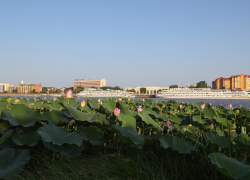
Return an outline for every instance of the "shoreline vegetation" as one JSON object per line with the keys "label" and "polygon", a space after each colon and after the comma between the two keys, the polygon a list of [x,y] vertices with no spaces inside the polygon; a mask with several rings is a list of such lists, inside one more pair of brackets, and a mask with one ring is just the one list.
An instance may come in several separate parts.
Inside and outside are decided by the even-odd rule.
{"label": "shoreline vegetation", "polygon": [[173,100],[167,101],[161,101],[150,99],[137,99],[123,98],[102,100],[93,98],[80,102],[72,98],[72,91],[68,91],[65,97],[41,99],[39,97],[35,99],[0,97],[0,179],[102,179],[153,180],[168,179],[172,180],[181,179],[187,180],[210,179],[233,179],[250,180],[250,158],[249,154],[250,142],[250,110],[246,108],[233,108],[231,103],[227,109],[220,105],[213,107],[208,103],[201,102],[193,103],[177,102]]}

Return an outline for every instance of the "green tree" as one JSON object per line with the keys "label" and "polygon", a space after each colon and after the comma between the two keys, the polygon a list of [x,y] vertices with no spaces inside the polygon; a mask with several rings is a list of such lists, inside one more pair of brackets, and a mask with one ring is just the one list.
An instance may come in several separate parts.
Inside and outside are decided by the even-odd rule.
{"label": "green tree", "polygon": [[205,81],[201,81],[197,83],[196,86],[198,88],[208,88],[207,83]]}
{"label": "green tree", "polygon": [[140,90],[140,94],[145,94],[146,92],[146,88],[145,87],[141,87]]}
{"label": "green tree", "polygon": [[196,86],[191,86],[188,88],[196,88]]}
{"label": "green tree", "polygon": [[169,88],[178,88],[178,85],[170,85]]}
{"label": "green tree", "polygon": [[18,91],[19,90],[16,89],[12,90],[12,93],[18,93]]}

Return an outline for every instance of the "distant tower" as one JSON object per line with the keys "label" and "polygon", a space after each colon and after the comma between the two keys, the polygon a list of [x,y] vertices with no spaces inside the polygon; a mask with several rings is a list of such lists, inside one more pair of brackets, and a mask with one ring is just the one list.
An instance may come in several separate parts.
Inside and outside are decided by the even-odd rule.
{"label": "distant tower", "polygon": [[23,80],[23,76],[22,78],[21,83],[22,86],[24,84]]}

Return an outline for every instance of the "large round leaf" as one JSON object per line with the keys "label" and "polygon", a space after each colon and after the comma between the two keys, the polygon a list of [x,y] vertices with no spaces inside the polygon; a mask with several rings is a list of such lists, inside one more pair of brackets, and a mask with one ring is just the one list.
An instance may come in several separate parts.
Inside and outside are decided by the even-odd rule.
{"label": "large round leaf", "polygon": [[170,148],[177,151],[181,154],[185,154],[186,153],[191,154],[192,151],[196,151],[199,149],[192,144],[192,143],[180,138],[176,136],[165,135],[167,136],[163,136],[159,139],[161,144],[163,148],[168,149],[166,148]]}
{"label": "large round leaf", "polygon": [[23,104],[18,104],[11,106],[11,109],[6,109],[2,111],[1,116],[2,119],[5,120],[9,121],[9,122],[12,126],[16,126],[21,125],[25,127],[33,126],[35,123],[40,117],[40,115],[38,111],[33,110],[29,108]]}
{"label": "large round leaf", "polygon": [[152,126],[157,129],[159,128],[160,130],[158,123],[157,123],[144,111],[140,112],[138,112],[138,115],[141,117],[142,121],[143,121],[147,124]]}
{"label": "large round leaf", "polygon": [[3,179],[7,178],[9,179],[17,175],[23,168],[25,164],[29,162],[30,158],[30,154],[28,150],[22,149],[7,148],[0,151],[0,178]]}
{"label": "large round leaf", "polygon": [[113,110],[114,110],[116,106],[116,102],[115,101],[110,99],[111,100],[107,100],[103,102],[102,106],[106,109],[111,112],[113,112]]}
{"label": "large round leaf", "polygon": [[41,119],[44,120],[46,120],[50,123],[48,124],[60,125],[65,123],[69,123],[70,122],[70,118],[63,113],[63,112],[55,110],[50,111],[52,112],[48,111],[46,112],[41,115]]}
{"label": "large round leaf", "polygon": [[91,121],[92,118],[93,120],[93,118],[95,114],[96,113],[85,113],[80,111],[72,106],[68,104],[64,103],[63,105],[65,106],[66,110],[63,111],[64,114],[71,118],[73,118],[77,121]]}
{"label": "large round leaf", "polygon": [[[221,146],[223,148],[230,148],[230,143],[229,139],[224,136],[216,136],[213,132],[209,131],[205,132],[204,133],[207,138],[211,143],[212,144],[219,146],[217,147]],[[233,143],[232,145],[234,146]]]}
{"label": "large round leaf", "polygon": [[80,146],[82,145],[82,139],[80,135],[78,133],[74,132],[70,133],[66,133],[65,131],[58,127],[52,124],[48,124],[50,125],[45,125],[41,127],[37,130],[37,133],[41,136],[43,141],[46,142],[52,142],[52,143],[57,145],[68,144],[74,144]]}
{"label": "large round leaf", "polygon": [[4,133],[4,134],[0,139],[0,145],[4,144],[10,137],[13,131],[14,130],[8,130],[8,131]]}
{"label": "large round leaf", "polygon": [[133,116],[129,115],[125,115],[121,113],[120,113],[118,117],[118,120],[122,121],[122,127],[126,127],[130,129],[132,131],[136,133],[137,133],[136,126],[136,120]]}
{"label": "large round leaf", "polygon": [[126,144],[135,145],[137,147],[141,147],[144,143],[145,142],[144,138],[140,135],[136,133],[125,127],[117,126],[118,125],[113,125],[110,130],[116,133],[121,141],[121,143]]}
{"label": "large round leaf", "polygon": [[103,144],[105,141],[105,139],[101,129],[100,128],[96,126],[91,125],[87,127],[82,126],[78,126],[77,131],[78,129],[79,133],[83,140],[88,141],[93,145],[95,146]]}
{"label": "large round leaf", "polygon": [[41,140],[40,134],[39,136],[36,132],[30,131],[32,132],[26,132],[22,134],[16,134],[12,136],[13,140],[13,142],[20,146],[26,145],[29,146],[35,146],[39,140]]}
{"label": "large round leaf", "polygon": [[229,158],[223,154],[221,153],[212,153],[207,156],[211,159],[211,160],[213,164],[215,164],[223,174],[227,177],[232,179],[249,180],[250,178],[250,166],[237,161],[235,158]]}

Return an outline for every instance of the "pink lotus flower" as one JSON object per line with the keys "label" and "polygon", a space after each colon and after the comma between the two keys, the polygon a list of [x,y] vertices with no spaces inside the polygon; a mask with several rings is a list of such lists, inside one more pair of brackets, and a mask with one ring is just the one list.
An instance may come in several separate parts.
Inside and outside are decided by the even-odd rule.
{"label": "pink lotus flower", "polygon": [[33,99],[36,101],[36,98]]}
{"label": "pink lotus flower", "polygon": [[184,104],[184,101],[182,101],[182,104]]}
{"label": "pink lotus flower", "polygon": [[81,103],[81,105],[83,108],[86,104],[86,101],[84,99]]}
{"label": "pink lotus flower", "polygon": [[101,100],[100,103],[101,106],[103,104]]}
{"label": "pink lotus flower", "polygon": [[142,99],[143,102],[146,102],[144,101],[146,100]]}
{"label": "pink lotus flower", "polygon": [[56,97],[55,96],[53,100],[56,101]]}
{"label": "pink lotus flower", "polygon": [[173,129],[173,124],[171,123],[169,119],[168,119],[167,124],[167,126],[170,130],[171,133]]}
{"label": "pink lotus flower", "polygon": [[120,112],[120,111],[121,110],[116,107],[113,112],[115,116],[119,116]]}
{"label": "pink lotus flower", "polygon": [[215,129],[214,128],[213,122],[210,126],[211,130]]}
{"label": "pink lotus flower", "polygon": [[211,105],[213,103],[210,103],[210,107]]}
{"label": "pink lotus flower", "polygon": [[133,99],[134,101],[134,98]]}
{"label": "pink lotus flower", "polygon": [[221,145],[218,150],[219,150],[219,153],[222,149]]}
{"label": "pink lotus flower", "polygon": [[137,106],[140,108],[143,106],[141,105]]}
{"label": "pink lotus flower", "polygon": [[232,108],[232,104],[229,104],[228,107],[231,108]]}
{"label": "pink lotus flower", "polygon": [[122,101],[122,98],[118,98],[119,101]]}
{"label": "pink lotus flower", "polygon": [[98,100],[98,103],[102,102],[101,101],[100,97]]}
{"label": "pink lotus flower", "polygon": [[205,103],[201,105],[201,109],[202,111],[205,107]]}
{"label": "pink lotus flower", "polygon": [[180,104],[180,108],[182,108],[182,104]]}
{"label": "pink lotus flower", "polygon": [[138,112],[142,112],[142,111],[141,107],[138,107],[137,110]]}
{"label": "pink lotus flower", "polygon": [[28,89],[25,89],[25,93],[27,94],[28,93]]}
{"label": "pink lotus flower", "polygon": [[70,88],[66,93],[66,98],[72,98],[72,90]]}

